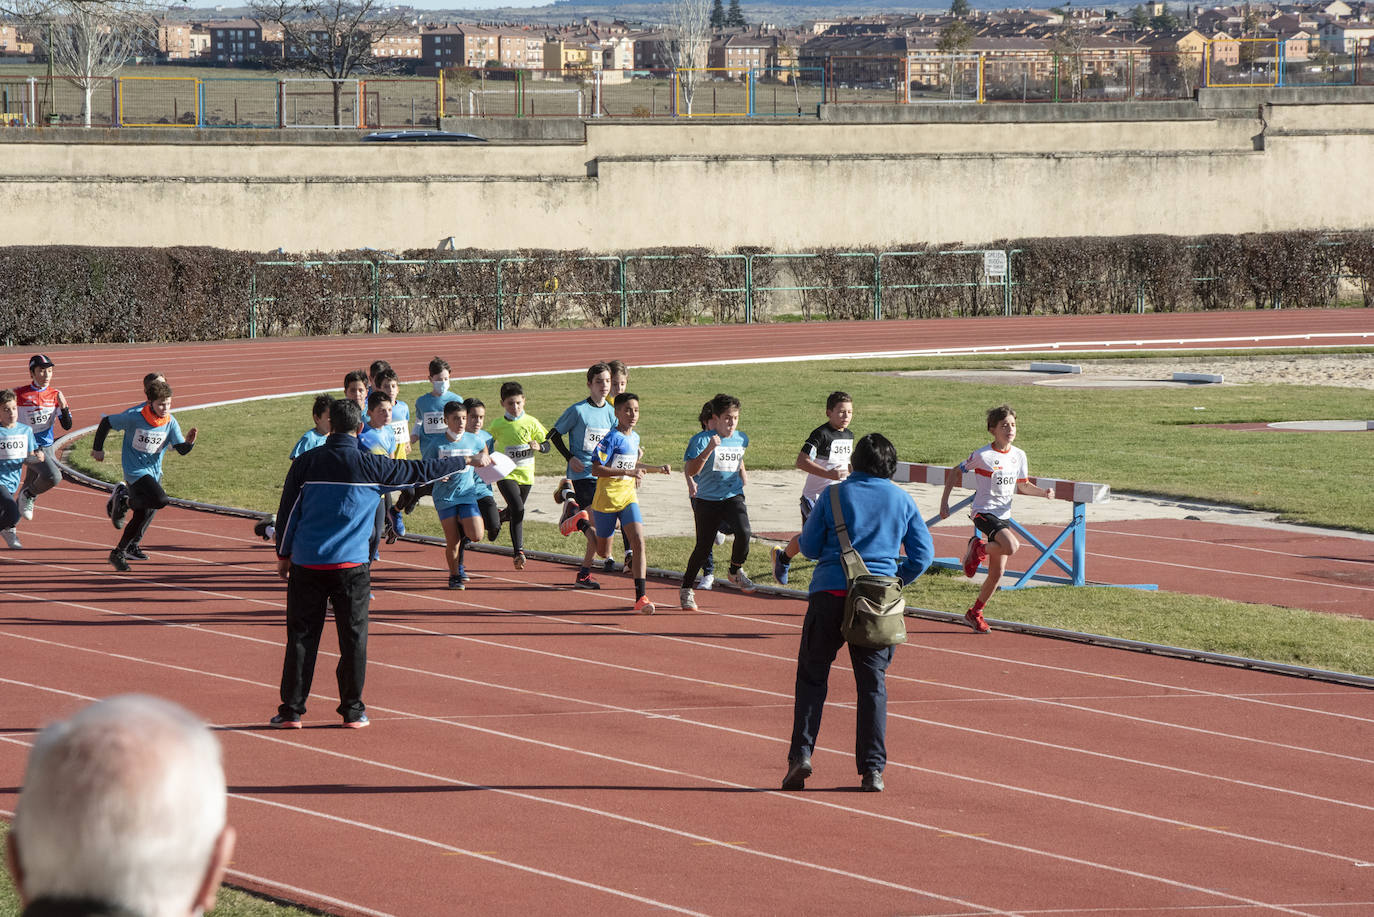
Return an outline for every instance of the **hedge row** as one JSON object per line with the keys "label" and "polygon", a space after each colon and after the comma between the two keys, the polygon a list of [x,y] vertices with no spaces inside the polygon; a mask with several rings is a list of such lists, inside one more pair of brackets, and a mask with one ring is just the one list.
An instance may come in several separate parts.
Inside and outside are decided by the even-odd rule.
{"label": "hedge row", "polygon": [[[418,251],[396,256],[371,250],[286,257],[207,248],[0,247],[0,328],[8,345],[224,339],[250,336],[348,334],[377,330],[398,333],[571,326],[670,325],[811,318],[844,319],[941,317],[1001,314],[1009,305],[1013,314],[1076,314],[1328,306],[1345,290],[1361,295],[1367,307],[1374,292],[1374,231],[1336,234],[1292,232],[1246,235],[1092,237],[1002,240],[977,246],[906,246],[889,253],[826,251],[779,253],[744,248],[722,257],[697,248],[670,248],[602,255],[581,251]],[[977,248],[1011,251],[1009,287],[983,276],[983,257]]]}

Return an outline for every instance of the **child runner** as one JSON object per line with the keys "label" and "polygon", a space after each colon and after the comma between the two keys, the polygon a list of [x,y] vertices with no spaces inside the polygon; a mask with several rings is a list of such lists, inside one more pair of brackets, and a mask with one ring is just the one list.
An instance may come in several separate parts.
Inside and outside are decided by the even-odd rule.
{"label": "child runner", "polygon": [[[804,442],[794,466],[807,474],[800,499],[801,520],[804,525],[817,499],[832,482],[844,480],[848,475],[854,440],[853,433],[848,428],[852,420],[853,408],[852,400],[847,393],[835,391],[828,396],[826,404],[827,421],[813,430]],[[777,582],[785,585],[788,580],[788,567],[792,559],[799,551],[799,536],[793,536],[784,548],[772,548],[770,553],[773,574]]]}
{"label": "child runner", "polygon": [[594,455],[602,439],[617,425],[617,414],[606,398],[611,385],[611,369],[606,363],[595,363],[586,372],[588,397],[566,408],[555,423],[548,440],[567,459],[567,487],[558,496],[564,507],[559,531],[565,536],[581,530],[587,536],[583,563],[575,582],[578,588],[597,589],[600,585],[590,577],[590,568],[597,551],[603,549],[589,522],[588,510],[598,489],[599,482],[592,469]]}
{"label": "child runner", "polygon": [[32,428],[18,420],[17,396],[14,390],[0,390],[0,535],[11,549],[20,549],[22,546],[17,536],[16,526],[21,516],[20,506],[12,495],[18,496],[22,471],[25,465],[36,466],[44,461],[45,455],[38,445]]}
{"label": "child runner", "polygon": [[447,427],[446,442],[438,447],[435,454],[438,458],[464,457],[469,467],[434,484],[432,494],[446,540],[445,555],[449,571],[448,588],[462,590],[469,578],[463,564],[465,547],[473,541],[481,541],[483,524],[477,502],[480,495],[475,483],[481,483],[471,468],[490,464],[484,438],[466,430],[467,413],[462,401],[449,401],[442,407]]}
{"label": "child runner", "polygon": [[986,545],[976,532],[970,540],[963,559],[964,574],[973,577],[983,560],[987,560],[988,573],[974,604],[965,614],[966,622],[978,633],[986,633],[990,630],[981,612],[996,589],[1009,557],[1021,547],[1007,521],[1010,516],[1013,495],[1017,493],[1046,497],[1052,496],[1052,491],[1035,486],[1029,479],[1028,461],[1025,452],[1011,444],[1016,436],[1016,414],[1009,405],[1004,404],[990,410],[987,415],[987,428],[994,438],[991,443],[976,450],[956,468],[946,481],[940,503],[940,518],[948,518],[950,492],[965,472],[973,471],[977,477],[971,512],[976,531],[988,536]]}
{"label": "child runner", "polygon": [[[694,587],[699,590],[708,591],[712,589],[715,581],[714,574],[714,546],[707,553],[702,565],[702,571]],[[699,425],[703,431],[712,429],[712,402],[706,401],[699,413]],[[697,482],[684,468],[684,477],[686,481],[690,503],[695,514],[697,498]],[[728,523],[722,522],[714,536],[714,545],[722,545],[730,533]]]}
{"label": "child runner", "polygon": [[[397,374],[389,366],[375,374],[375,390],[387,395],[392,404],[390,425],[395,443],[391,457],[403,461],[408,455],[411,441],[411,432],[409,422],[409,408],[399,397],[399,380]],[[402,507],[413,501],[413,489],[406,489],[386,496],[387,518],[396,536],[405,535],[405,528]],[[388,544],[395,540],[389,539]]]}
{"label": "child runner", "polygon": [[514,568],[518,570],[525,568],[526,559],[523,549],[523,523],[525,503],[534,479],[535,451],[546,453],[550,450],[546,428],[534,417],[524,412],[525,398],[522,387],[519,382],[509,381],[502,384],[500,391],[501,403],[506,413],[489,426],[496,447],[505,452],[516,465],[509,475],[498,482],[497,487],[506,502],[504,514],[509,522],[512,541]]}
{"label": "child runner", "polygon": [[[616,396],[614,406],[617,424],[601,441],[592,457],[592,467],[597,483],[591,506],[596,538],[609,543],[618,522],[633,551],[632,563],[636,600],[634,611],[643,614],[654,614],[655,608],[646,595],[647,556],[644,543],[642,518],[637,501],[636,487],[646,472],[670,474],[669,465],[647,466],[639,462],[641,452],[639,436],[634,430],[639,414],[639,400],[635,394],[624,392]],[[585,563],[577,579],[589,578],[589,570]]]}
{"label": "child runner", "polygon": [[[367,407],[366,420],[359,435],[360,448],[374,454],[395,457],[395,434],[391,424],[392,401],[385,391],[374,390],[366,398]],[[380,531],[388,544],[393,544],[400,533],[394,523],[395,511],[391,504],[389,491],[384,491],[379,504],[379,515],[382,519]]]}
{"label": "child runner", "polygon": [[696,606],[692,584],[713,544],[722,522],[727,522],[734,533],[728,580],[743,592],[752,592],[757,588],[741,569],[749,553],[749,541],[752,534],[743,492],[748,480],[744,457],[748,442],[747,435],[737,430],[740,413],[740,400],[727,394],[717,394],[711,401],[711,429],[701,431],[690,439],[684,454],[685,470],[697,480],[697,500],[693,508],[697,541],[685,569],[680,590],[680,604],[683,609],[694,610]]}
{"label": "child runner", "polygon": [[124,479],[116,486],[110,506],[112,523],[116,529],[124,528],[125,514],[132,508],[133,515],[119,542],[109,555],[109,563],[121,573],[130,570],[128,559],[147,560],[140,545],[157,511],[168,504],[169,498],[161,486],[163,453],[171,447],[184,456],[190,452],[196,440],[197,430],[192,428],[183,436],[180,426],[171,412],[172,388],[165,382],[152,382],[147,388],[148,403],[137,411],[128,411],[102,417],[93,441],[91,457],[98,462],[104,461],[104,442],[111,429],[124,432],[121,456],[121,463]]}
{"label": "child runner", "polygon": [[369,392],[369,379],[366,370],[355,370],[346,374],[343,385],[345,399],[355,402],[359,406],[361,415],[365,418],[367,417],[367,399]]}
{"label": "child runner", "polygon": [[[608,401],[613,403],[616,396],[628,390],[628,368],[625,363],[617,359],[613,359],[606,362],[611,374],[610,387],[607,396]],[[631,567],[632,555],[628,540],[622,531],[621,537],[624,560],[624,569]],[[608,541],[605,546],[604,572],[611,573],[614,569],[614,563],[611,552],[611,545]]]}
{"label": "child runner", "polygon": [[[462,402],[461,396],[450,390],[450,364],[441,357],[436,356],[429,362],[428,369],[431,390],[419,396],[416,400],[414,410],[415,424],[410,441],[419,444],[422,459],[434,458],[438,448],[446,443],[448,428],[445,422],[444,407],[449,402]],[[432,484],[400,492],[396,507],[404,513],[410,513],[421,497],[431,494]]]}
{"label": "child runner", "polygon": [[[320,394],[315,397],[312,407],[313,426],[304,433],[292,449],[288,457],[293,461],[301,454],[323,445],[329,433],[329,407],[334,399],[328,394]],[[254,533],[264,540],[271,541],[275,536],[275,514],[268,514],[255,523]]]}
{"label": "child runner", "polygon": [[51,386],[55,365],[47,355],[35,354],[29,361],[31,384],[23,386],[15,391],[19,422],[31,428],[37,444],[43,455],[41,461],[29,464],[22,486],[17,495],[21,516],[27,520],[33,517],[36,497],[56,486],[62,478],[53,447],[54,436],[52,426],[55,418],[67,432],[72,428],[72,416],[67,402],[61,391]]}
{"label": "child runner", "polygon": [[[475,490],[478,495],[477,504],[485,525],[487,540],[494,542],[499,535],[501,526],[500,514],[490,486],[479,477],[475,482]],[[483,429],[485,414],[485,407],[482,401],[474,397],[464,399],[463,404],[467,414],[467,432],[479,435],[489,454],[494,447],[494,440],[491,434]]]}

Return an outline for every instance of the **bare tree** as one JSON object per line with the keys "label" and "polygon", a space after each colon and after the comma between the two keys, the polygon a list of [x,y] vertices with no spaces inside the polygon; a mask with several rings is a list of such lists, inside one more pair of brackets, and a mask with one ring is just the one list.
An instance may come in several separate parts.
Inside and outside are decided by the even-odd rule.
{"label": "bare tree", "polygon": [[92,127],[92,93],[101,82],[110,78],[142,48],[152,26],[152,8],[141,0],[19,0],[13,3],[0,3],[0,11],[17,18],[43,47],[56,73],[66,75],[82,93],[81,119],[86,128]]}
{"label": "bare tree", "polygon": [[666,36],[668,56],[680,87],[684,111],[679,113],[692,114],[693,96],[707,64],[711,34],[710,23],[712,0],[671,0],[668,6],[668,28]]}
{"label": "bare tree", "polygon": [[390,70],[395,63],[372,53],[374,40],[392,32],[414,28],[405,14],[377,0],[255,0],[252,7],[255,18],[278,24],[282,28],[283,55],[289,64],[319,74],[332,81],[334,125],[342,124],[341,84],[356,74]]}

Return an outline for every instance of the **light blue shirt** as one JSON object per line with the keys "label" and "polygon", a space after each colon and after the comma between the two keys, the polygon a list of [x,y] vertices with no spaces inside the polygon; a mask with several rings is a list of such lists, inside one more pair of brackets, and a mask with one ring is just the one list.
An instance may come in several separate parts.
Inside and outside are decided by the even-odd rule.
{"label": "light blue shirt", "polygon": [[39,448],[32,428],[25,424],[16,422],[13,426],[0,428],[0,487],[13,494],[19,487],[24,459]]}
{"label": "light blue shirt", "polygon": [[573,480],[594,478],[591,468],[594,455],[601,441],[617,425],[613,406],[608,401],[599,406],[592,404],[587,398],[565,409],[552,428],[565,438],[565,443],[569,451],[583,466],[583,472],[573,472],[570,466],[566,475]]}
{"label": "light blue shirt", "polygon": [[148,423],[141,410],[108,415],[110,428],[124,432],[121,455],[121,463],[125,482],[131,484],[138,478],[150,475],[160,482],[162,475],[162,460],[165,449],[186,442],[175,417],[169,416],[167,423],[160,426],[154,426]]}
{"label": "light blue shirt", "polygon": [[[436,507],[446,507],[461,504],[475,504],[480,496],[479,483],[490,494],[490,488],[478,477],[470,465],[447,479],[435,483],[432,495]],[[441,458],[461,457],[467,459],[480,454],[485,447],[485,440],[476,433],[463,433],[455,440],[447,441],[436,449],[436,457]]]}
{"label": "light blue shirt", "polygon": [[[721,501],[743,493],[743,478],[741,471],[749,437],[737,429],[730,437],[722,438],[721,442],[706,460],[702,468],[694,477],[697,487],[697,498],[702,500]],[[704,429],[690,439],[684,454],[684,461],[693,460],[705,452],[714,433]]]}
{"label": "light blue shirt", "polygon": [[447,426],[444,420],[444,405],[450,402],[463,400],[458,394],[452,391],[446,391],[440,396],[429,393],[417,397],[415,404],[415,423],[414,432],[418,437],[422,459],[434,458],[437,450],[447,442]]}
{"label": "light blue shirt", "polygon": [[313,427],[304,433],[292,450],[289,457],[294,460],[296,457],[321,445],[326,441],[327,435],[319,434]]}

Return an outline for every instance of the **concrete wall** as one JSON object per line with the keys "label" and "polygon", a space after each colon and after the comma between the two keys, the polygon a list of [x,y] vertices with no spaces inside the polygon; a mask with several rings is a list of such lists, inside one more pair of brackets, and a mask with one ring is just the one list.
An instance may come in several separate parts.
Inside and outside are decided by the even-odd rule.
{"label": "concrete wall", "polygon": [[1206,117],[1029,123],[849,124],[832,123],[660,124],[588,123],[584,143],[435,145],[340,142],[116,142],[112,137],[68,139],[46,130],[40,142],[19,142],[17,133],[0,133],[1,244],[206,245],[262,251],[430,248],[451,235],[459,247],[617,250],[669,245],[879,248],[921,242],[982,242],[1020,236],[1229,233],[1286,229],[1370,228],[1374,178],[1364,166],[1374,153],[1374,105],[1353,101],[1335,106],[1269,103],[1254,118]]}

